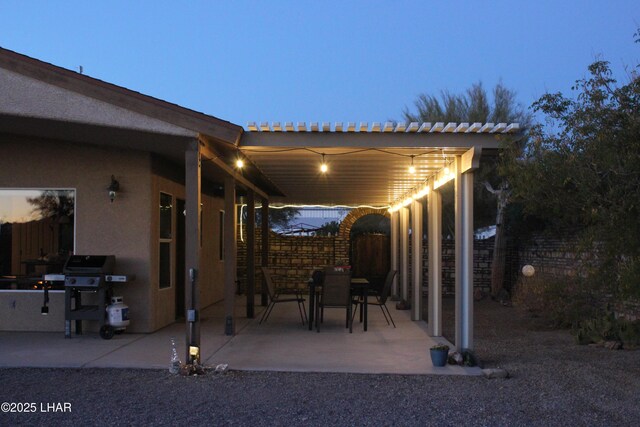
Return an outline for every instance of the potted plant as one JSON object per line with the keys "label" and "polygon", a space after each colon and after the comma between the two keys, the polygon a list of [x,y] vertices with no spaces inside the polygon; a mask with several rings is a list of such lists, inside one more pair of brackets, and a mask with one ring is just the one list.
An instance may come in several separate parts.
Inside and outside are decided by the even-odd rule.
{"label": "potted plant", "polygon": [[447,364],[448,354],[450,349],[448,345],[442,344],[436,344],[430,348],[430,353],[433,366],[442,367]]}

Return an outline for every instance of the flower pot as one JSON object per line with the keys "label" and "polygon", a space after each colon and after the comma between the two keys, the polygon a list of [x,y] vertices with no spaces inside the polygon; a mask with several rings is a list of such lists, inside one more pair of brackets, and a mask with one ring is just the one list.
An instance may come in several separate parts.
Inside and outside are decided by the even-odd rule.
{"label": "flower pot", "polygon": [[433,366],[439,367],[443,367],[447,364],[448,354],[448,350],[440,349],[430,349],[430,353]]}

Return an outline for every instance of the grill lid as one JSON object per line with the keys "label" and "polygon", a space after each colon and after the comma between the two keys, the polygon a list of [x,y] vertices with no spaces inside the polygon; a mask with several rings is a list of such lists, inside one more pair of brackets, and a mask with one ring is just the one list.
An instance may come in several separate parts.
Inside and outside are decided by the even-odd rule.
{"label": "grill lid", "polygon": [[71,255],[65,264],[63,271],[66,274],[113,274],[113,271],[115,263],[115,255]]}

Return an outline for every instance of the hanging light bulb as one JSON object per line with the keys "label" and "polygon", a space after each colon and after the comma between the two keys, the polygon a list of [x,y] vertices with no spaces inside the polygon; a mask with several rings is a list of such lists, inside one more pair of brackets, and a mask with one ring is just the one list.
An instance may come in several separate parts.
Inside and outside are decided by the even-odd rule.
{"label": "hanging light bulb", "polygon": [[447,159],[444,154],[444,150],[442,150],[442,155],[444,163],[444,174],[448,175],[450,172],[449,165],[448,167]]}
{"label": "hanging light bulb", "polygon": [[240,158],[239,157],[236,161],[236,166],[238,169],[242,169],[244,166],[244,161]]}
{"label": "hanging light bulb", "polygon": [[410,165],[408,170],[410,174],[414,174],[416,173],[416,169],[414,165],[414,155],[411,155],[411,165]]}
{"label": "hanging light bulb", "polygon": [[325,154],[322,154],[322,162],[320,166],[320,170],[323,174],[327,172],[328,170],[328,166],[325,161]]}

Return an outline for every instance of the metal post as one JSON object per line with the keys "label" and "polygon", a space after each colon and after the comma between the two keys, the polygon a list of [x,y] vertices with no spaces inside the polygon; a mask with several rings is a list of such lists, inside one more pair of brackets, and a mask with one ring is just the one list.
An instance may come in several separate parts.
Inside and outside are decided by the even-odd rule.
{"label": "metal post", "polygon": [[421,200],[414,200],[411,206],[412,240],[412,256],[411,260],[412,264],[411,280],[412,286],[412,295],[411,316],[412,320],[417,321],[422,319],[422,289],[423,281],[422,272],[423,250],[423,244],[422,240],[423,234],[422,226],[423,222],[423,208]]}
{"label": "metal post", "polygon": [[456,161],[455,196],[455,263],[456,321],[456,347],[458,351],[473,350],[473,174],[471,170],[461,174],[461,160],[458,156]]}
{"label": "metal post", "polygon": [[[264,268],[269,266],[268,258],[269,254],[269,234],[270,230],[269,225],[269,200],[265,198],[262,199],[261,216],[261,231],[262,245],[261,264]],[[262,280],[261,291],[261,305],[265,307],[268,305],[268,297],[266,280],[263,276]]]}
{"label": "metal post", "polygon": [[199,287],[198,274],[200,267],[200,231],[201,199],[201,175],[200,142],[196,140],[191,143],[185,154],[185,192],[186,196],[185,205],[186,214],[185,223],[185,273],[187,286],[185,286],[185,303],[187,316],[186,329],[186,360],[192,363],[200,363]]}
{"label": "metal post", "polygon": [[473,199],[474,175],[472,171],[468,171],[462,174],[462,209],[463,213],[462,230],[462,271],[461,275],[462,279],[462,294],[463,316],[461,341],[460,346],[462,350],[473,350],[474,346],[474,324],[473,320],[474,312],[473,288],[474,284],[473,254],[474,238],[473,207]]}
{"label": "metal post", "polygon": [[399,210],[400,216],[400,272],[400,282],[401,286],[400,293],[401,300],[408,301],[409,276],[408,278],[409,270],[409,210],[404,207]]}
{"label": "metal post", "polygon": [[247,284],[246,307],[246,312],[247,318],[254,318],[255,290],[255,207],[255,195],[252,189],[247,189],[247,227],[246,254],[247,258],[246,265],[247,269],[246,276]]}
{"label": "metal post", "polygon": [[237,255],[236,246],[236,217],[235,200],[236,196],[235,185],[235,180],[231,177],[226,177],[224,181],[224,191],[225,195],[224,204],[225,208],[224,223],[224,266],[225,270],[224,279],[224,296],[225,318],[225,335],[235,335],[235,294],[236,272],[237,264],[236,259]]}
{"label": "metal post", "polygon": [[429,306],[428,315],[428,332],[430,336],[442,336],[442,200],[440,192],[433,190],[429,192],[428,201],[428,260],[429,264],[428,269],[429,274],[428,285]]}
{"label": "metal post", "polygon": [[[392,270],[399,271],[399,212],[396,211],[391,214],[390,244],[391,257],[390,262]],[[391,295],[392,295],[392,300],[399,300],[399,285],[398,274],[396,274],[393,279]]]}

